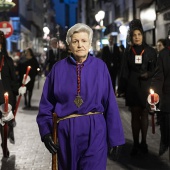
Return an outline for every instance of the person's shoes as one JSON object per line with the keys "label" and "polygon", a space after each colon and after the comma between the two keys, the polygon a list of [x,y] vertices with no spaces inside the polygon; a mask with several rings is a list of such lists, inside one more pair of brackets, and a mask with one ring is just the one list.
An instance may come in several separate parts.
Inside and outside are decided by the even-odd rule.
{"label": "person's shoes", "polygon": [[27,110],[28,106],[26,106],[21,109],[26,110]]}
{"label": "person's shoes", "polygon": [[146,154],[148,153],[148,145],[145,143],[141,143],[140,145],[140,149],[141,153]]}
{"label": "person's shoes", "polygon": [[26,106],[21,109],[25,110],[31,110],[31,106]]}
{"label": "person's shoes", "polygon": [[132,156],[136,156],[139,152],[139,145],[133,145],[130,155]]}

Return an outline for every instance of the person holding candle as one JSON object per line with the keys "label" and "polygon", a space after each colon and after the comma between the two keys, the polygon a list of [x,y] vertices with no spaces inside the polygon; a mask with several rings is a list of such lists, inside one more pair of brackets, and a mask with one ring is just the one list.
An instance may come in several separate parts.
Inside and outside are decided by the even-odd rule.
{"label": "person holding candle", "polygon": [[[25,94],[24,95],[24,99],[25,107],[22,109],[29,109],[27,110],[31,109],[31,102],[33,91],[35,80],[36,76],[38,75],[38,71],[37,69],[39,68],[39,64],[31,48],[27,48],[25,51],[25,58],[20,61],[18,65],[18,69],[20,85],[24,84],[23,83],[23,79],[24,73],[25,75],[28,70],[29,72],[30,81],[26,84],[27,89]],[[28,67],[29,65],[30,67],[30,68]]]}
{"label": "person holding candle", "polygon": [[146,138],[147,138],[148,122],[148,111],[146,108],[147,101],[146,103],[151,80],[155,70],[157,57],[156,50],[149,46],[145,41],[144,37],[144,33],[140,19],[135,19],[130,22],[129,27],[128,40],[128,45],[126,49],[123,57],[123,61],[120,76],[120,83],[119,88],[122,93],[125,93],[125,99],[126,105],[130,108],[131,116],[131,124],[133,140],[133,146],[131,152],[131,156],[134,156],[139,153],[148,153],[148,148]]}
{"label": "person holding candle", "polygon": [[[170,150],[170,50],[166,47],[160,51],[158,57],[157,65],[155,73],[152,79],[151,86],[151,87],[159,96],[159,105],[157,106],[160,111],[156,113],[159,115],[159,120],[161,136],[160,144],[159,153],[160,156],[164,154],[168,149],[169,148]],[[157,100],[154,102],[158,102]]]}
{"label": "person holding candle", "polygon": [[[13,61],[11,57],[9,57],[6,48],[6,39],[4,34],[1,30],[0,33],[0,120],[1,124],[0,129],[2,135],[4,123],[8,123],[8,136],[10,140],[11,143],[14,143],[14,133],[13,128],[15,124],[15,122],[13,118],[13,113],[15,109],[16,99],[17,95],[21,93],[24,94],[25,92],[25,88],[23,87],[19,88],[19,84],[15,73],[15,69]],[[4,95],[7,91],[8,97],[8,103],[10,107],[8,107],[8,111],[4,110],[4,106],[5,100]],[[3,149],[4,142],[3,144],[3,136],[1,145]],[[9,156],[9,152],[8,150],[8,154]]]}
{"label": "person holding candle", "polygon": [[[73,170],[77,169],[102,170],[106,169],[107,156],[108,148],[114,148],[115,155],[118,156],[119,150],[125,142],[123,130],[117,103],[115,97],[109,72],[105,63],[100,59],[95,57],[88,52],[91,47],[93,32],[91,28],[85,24],[79,23],[71,27],[67,32],[66,41],[71,52],[70,56],[55,63],[51,71],[46,78],[39,106],[39,112],[37,116],[37,121],[41,138],[49,152],[53,154],[57,153],[58,155],[59,169],[66,169]],[[58,144],[54,144],[52,137],[52,129],[53,125],[52,120],[52,113],[56,112],[58,119],[57,133],[58,137]]]}

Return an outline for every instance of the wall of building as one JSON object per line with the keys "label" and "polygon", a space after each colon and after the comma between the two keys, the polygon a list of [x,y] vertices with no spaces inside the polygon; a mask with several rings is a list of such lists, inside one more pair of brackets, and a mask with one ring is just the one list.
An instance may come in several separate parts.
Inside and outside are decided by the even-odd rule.
{"label": "wall of building", "polygon": [[170,9],[165,11],[164,11],[157,14],[156,29],[156,41],[161,38],[167,38],[168,32],[168,31],[170,28],[170,18],[166,20],[165,21],[164,16],[166,13],[170,13]]}

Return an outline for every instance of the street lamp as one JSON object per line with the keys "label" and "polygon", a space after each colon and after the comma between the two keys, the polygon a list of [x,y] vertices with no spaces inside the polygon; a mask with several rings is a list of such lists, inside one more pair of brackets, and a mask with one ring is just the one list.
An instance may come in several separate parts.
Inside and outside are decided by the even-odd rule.
{"label": "street lamp", "polygon": [[50,33],[50,29],[46,26],[44,26],[43,29],[44,34],[43,38],[45,41],[44,47],[44,51],[47,51],[48,50],[47,46],[48,34]]}
{"label": "street lamp", "polygon": [[11,1],[13,0],[0,0],[0,12],[4,12],[8,11],[16,5],[16,4]]}
{"label": "street lamp", "polygon": [[101,27],[103,27],[103,20],[105,16],[105,12],[103,11],[99,11],[95,16],[96,21],[100,24]]}
{"label": "street lamp", "polygon": [[101,10],[101,11],[98,12],[95,16],[96,21],[100,24],[99,25],[96,29],[99,29],[100,31],[100,48],[104,47],[103,46],[102,43],[103,33],[105,30],[105,28],[103,24],[103,20],[105,16],[105,12]]}
{"label": "street lamp", "polygon": [[50,32],[49,28],[46,26],[44,28],[43,26],[43,31],[45,35],[48,35]]}
{"label": "street lamp", "polygon": [[11,10],[16,4],[11,1],[13,0],[0,0],[0,21],[9,21],[9,18],[7,12]]}

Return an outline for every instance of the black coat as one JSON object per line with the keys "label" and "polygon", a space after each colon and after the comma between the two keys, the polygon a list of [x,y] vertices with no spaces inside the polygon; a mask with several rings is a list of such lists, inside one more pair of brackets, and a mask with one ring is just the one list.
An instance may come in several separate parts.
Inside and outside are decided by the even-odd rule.
{"label": "black coat", "polygon": [[131,47],[125,50],[125,54],[124,55],[123,60],[120,77],[120,91],[125,93],[126,105],[129,106],[137,106],[145,108],[146,106],[146,102],[149,91],[151,80],[155,70],[157,57],[156,50],[146,44],[144,45],[138,46],[134,46],[135,51],[138,55],[141,54],[141,53],[144,48],[144,52],[142,55],[142,64],[135,64],[135,55]]}
{"label": "black coat", "polygon": [[109,46],[107,46],[103,47],[102,52],[102,56],[101,56],[103,61],[105,62],[112,77],[112,74],[117,74],[120,67],[120,63],[121,59],[119,47],[115,44],[114,45],[113,53],[110,52]]}
{"label": "black coat", "polygon": [[[1,74],[1,78],[0,83],[1,83],[0,96],[0,104],[4,103],[4,93],[7,92],[8,92],[9,100],[9,104],[11,104],[13,108],[14,111],[15,107],[16,101],[16,97],[18,94],[19,82],[18,84],[17,78],[15,72],[14,64],[12,59],[8,56],[6,55],[4,58],[4,64],[2,68]],[[2,58],[2,57],[0,54],[0,62]]]}
{"label": "black coat", "polygon": [[167,48],[165,48],[161,51],[160,52],[158,58],[156,71],[152,80],[151,87],[152,88],[153,88],[155,92],[159,94],[160,98],[160,102],[159,106],[160,110],[164,112],[169,112],[170,114],[170,50]]}
{"label": "black coat", "polygon": [[27,90],[32,91],[34,86],[35,79],[38,73],[37,68],[39,68],[39,65],[37,59],[34,57],[30,58],[32,59],[26,59],[26,58],[20,61],[18,65],[19,77],[20,81],[20,85],[22,85],[23,76],[26,72],[28,66],[32,66],[31,67],[29,74],[30,78],[31,78],[30,83],[29,81],[27,85],[26,83]]}
{"label": "black coat", "polygon": [[48,71],[49,73],[55,63],[61,59],[61,50],[60,52],[58,48],[57,54],[54,54],[53,49],[49,49],[51,50],[47,51],[46,56],[47,57],[45,63],[46,70],[48,66]]}

